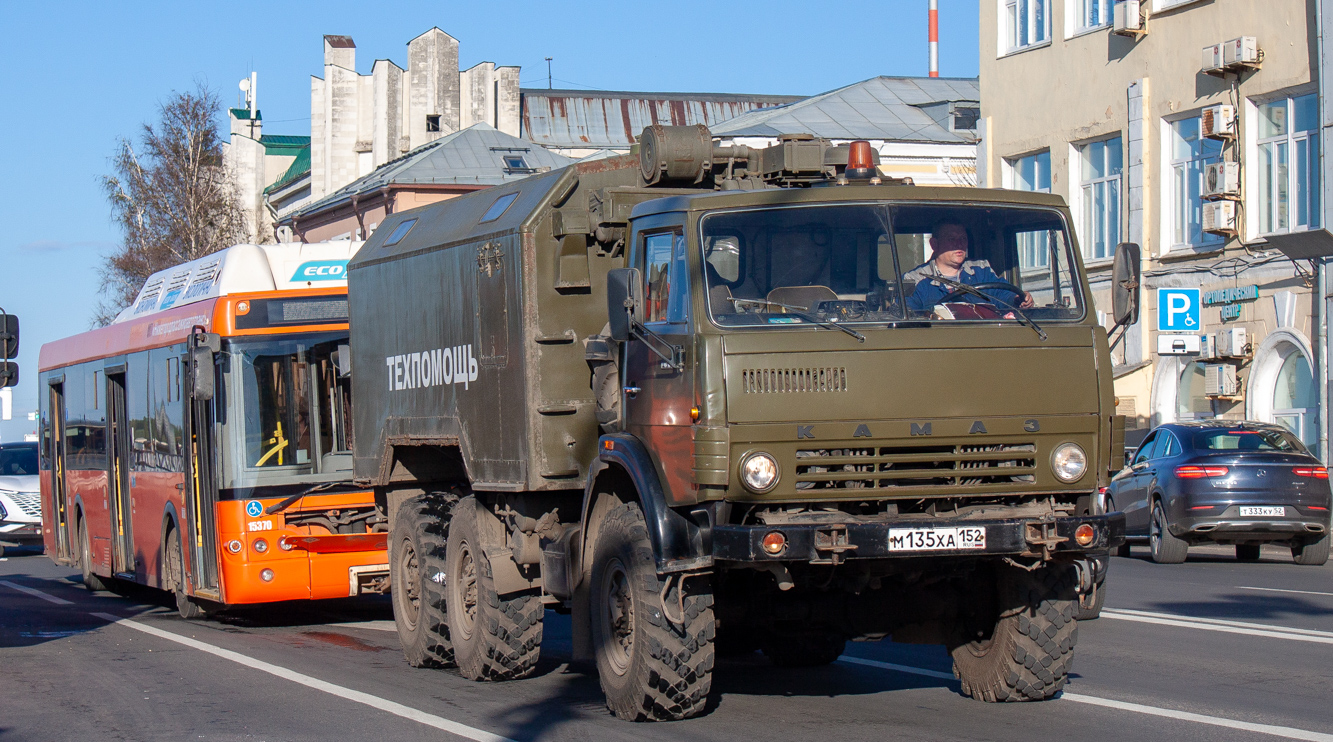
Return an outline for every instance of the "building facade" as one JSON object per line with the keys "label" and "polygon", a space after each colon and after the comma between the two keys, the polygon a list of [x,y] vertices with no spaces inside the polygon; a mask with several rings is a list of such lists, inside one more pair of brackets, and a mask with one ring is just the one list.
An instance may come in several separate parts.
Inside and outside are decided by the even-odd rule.
{"label": "building facade", "polygon": [[[1254,419],[1284,424],[1322,456],[1327,456],[1326,424],[1323,419],[1325,322],[1320,261],[1290,258],[1283,245],[1321,231],[1325,222],[1318,72],[1320,54],[1316,0],[1119,0],[980,0],[981,149],[977,176],[982,185],[1059,193],[1068,200],[1098,308],[1108,316],[1111,260],[1118,242],[1134,242],[1142,246],[1142,313],[1115,348],[1117,408],[1129,418],[1128,442],[1136,443],[1151,426],[1168,421],[1205,418]],[[1198,289],[1198,325],[1162,334],[1157,328],[1179,318],[1158,303],[1159,289]]]}

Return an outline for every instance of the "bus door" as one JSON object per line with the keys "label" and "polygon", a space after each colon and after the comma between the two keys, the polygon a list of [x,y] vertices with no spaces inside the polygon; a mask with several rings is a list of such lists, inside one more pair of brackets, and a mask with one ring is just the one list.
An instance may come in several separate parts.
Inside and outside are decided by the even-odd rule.
{"label": "bus door", "polygon": [[217,488],[213,403],[216,381],[214,358],[221,345],[217,335],[196,332],[192,336],[181,365],[187,370],[183,397],[186,438],[188,442],[186,462],[186,511],[188,543],[182,545],[191,567],[194,589],[216,594],[218,589],[218,558],[216,530],[218,493]]}
{"label": "bus door", "polygon": [[109,497],[108,503],[111,522],[113,570],[117,575],[128,573],[132,576],[136,569],[131,496],[129,484],[130,456],[130,434],[126,411],[126,385],[124,366],[118,369],[107,369],[107,433]]}
{"label": "bus door", "polygon": [[68,560],[71,556],[69,525],[69,511],[65,476],[66,462],[65,397],[63,387],[63,375],[52,379],[49,387],[50,401],[50,439],[52,463],[51,468],[51,490],[53,494],[53,513],[56,520],[55,526],[56,556],[58,560]]}

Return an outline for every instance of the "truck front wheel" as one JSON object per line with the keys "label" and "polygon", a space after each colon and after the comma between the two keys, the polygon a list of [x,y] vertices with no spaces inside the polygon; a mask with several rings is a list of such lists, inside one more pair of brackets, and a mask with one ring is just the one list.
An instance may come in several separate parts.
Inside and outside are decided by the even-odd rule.
{"label": "truck front wheel", "polygon": [[501,597],[496,591],[492,569],[485,547],[503,539],[503,535],[487,533],[489,524],[482,522],[483,514],[475,498],[469,497],[460,501],[450,522],[445,575],[449,616],[456,661],[461,674],[471,680],[498,681],[519,679],[530,675],[535,669],[540,653],[544,608],[538,596],[530,594]]}
{"label": "truck front wheel", "polygon": [[694,717],[704,711],[710,690],[714,659],[714,622],[711,580],[708,576],[658,576],[643,512],[636,502],[617,506],[607,516],[597,534],[593,555],[590,613],[597,668],[609,709],[620,718],[633,721],[667,721]]}
{"label": "truck front wheel", "polygon": [[449,511],[447,503],[440,499],[427,496],[408,499],[398,509],[389,543],[393,610],[398,635],[407,661],[412,667],[445,667],[453,664],[454,654],[450,636],[443,581],[445,556],[444,532],[447,527]]}
{"label": "truck front wheel", "polygon": [[963,694],[987,702],[1042,700],[1051,698],[1065,686],[1077,638],[1075,572],[1070,566],[1050,565],[1032,572],[1015,569],[1002,569],[999,574],[997,617],[989,633],[951,647],[955,675],[960,679]]}

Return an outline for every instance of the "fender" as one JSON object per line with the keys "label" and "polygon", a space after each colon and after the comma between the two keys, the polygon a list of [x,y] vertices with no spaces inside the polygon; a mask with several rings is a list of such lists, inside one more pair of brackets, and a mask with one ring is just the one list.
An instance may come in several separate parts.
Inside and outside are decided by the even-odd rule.
{"label": "fender", "polygon": [[622,470],[634,485],[636,498],[644,513],[658,573],[669,573],[711,567],[713,559],[705,544],[704,533],[698,524],[667,504],[665,494],[650,456],[638,438],[626,432],[602,436],[598,443],[598,457],[590,467],[585,488],[582,517],[582,533],[587,535],[594,486],[599,474],[613,466]]}

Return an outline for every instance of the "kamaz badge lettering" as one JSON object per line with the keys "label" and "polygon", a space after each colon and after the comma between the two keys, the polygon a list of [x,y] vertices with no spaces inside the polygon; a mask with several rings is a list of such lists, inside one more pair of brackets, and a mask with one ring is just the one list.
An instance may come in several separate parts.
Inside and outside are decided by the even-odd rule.
{"label": "kamaz badge lettering", "polygon": [[469,383],[478,379],[478,363],[473,354],[472,344],[386,357],[389,390],[393,391],[462,383],[468,389]]}
{"label": "kamaz badge lettering", "polygon": [[346,260],[325,260],[323,261],[311,261],[303,263],[298,267],[290,280],[295,281],[322,281],[345,280],[346,276]]}

